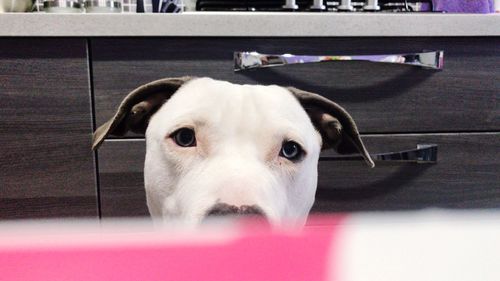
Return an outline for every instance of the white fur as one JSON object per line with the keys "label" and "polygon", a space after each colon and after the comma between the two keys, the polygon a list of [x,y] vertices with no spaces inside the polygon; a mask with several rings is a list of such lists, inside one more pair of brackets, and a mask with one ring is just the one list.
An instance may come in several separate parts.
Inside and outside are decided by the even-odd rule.
{"label": "white fur", "polygon": [[[273,223],[292,222],[303,225],[313,204],[317,182],[317,165],[321,144],[321,138],[301,105],[287,89],[276,86],[240,85],[206,78],[199,78],[190,81],[179,89],[151,118],[146,134],[145,185],[149,210],[153,218],[181,220],[195,224],[199,223],[210,208],[218,202],[239,206],[244,205],[258,205]],[[302,145],[307,154],[302,161],[294,163],[278,155],[284,140],[292,140]],[[186,126],[194,128],[198,142],[196,147],[178,147],[169,136],[176,130]]]}

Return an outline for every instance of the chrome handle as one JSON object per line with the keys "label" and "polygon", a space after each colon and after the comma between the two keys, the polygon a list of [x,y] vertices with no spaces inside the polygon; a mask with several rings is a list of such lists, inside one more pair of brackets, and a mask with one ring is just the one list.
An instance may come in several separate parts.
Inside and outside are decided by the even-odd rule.
{"label": "chrome handle", "polygon": [[419,53],[397,54],[373,55],[358,55],[336,56],[329,55],[323,56],[303,55],[281,54],[283,55],[267,54],[261,54],[257,52],[234,52],[234,71],[238,71],[250,69],[280,66],[291,64],[296,64],[313,63],[335,61],[367,61],[381,63],[389,63],[416,66],[424,68],[442,70],[444,63],[444,51],[439,50],[437,51],[427,51]]}
{"label": "chrome handle", "polygon": [[[437,144],[418,144],[416,149],[396,152],[383,153],[379,154],[375,154],[371,155],[372,159],[376,161],[386,161],[422,163],[428,163],[430,164],[437,163]],[[321,160],[330,161],[360,160],[364,159],[360,156],[339,156],[337,157],[321,157]]]}

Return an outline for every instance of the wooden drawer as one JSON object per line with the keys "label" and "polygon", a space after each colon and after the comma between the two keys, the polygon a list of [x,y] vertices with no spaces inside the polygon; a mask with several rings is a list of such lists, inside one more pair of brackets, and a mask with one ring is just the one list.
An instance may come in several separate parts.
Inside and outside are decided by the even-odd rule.
{"label": "wooden drawer", "polygon": [[[121,100],[129,91],[142,84],[159,78],[189,75],[198,76],[207,76],[239,83],[292,85],[307,90],[316,92],[328,97],[344,106],[353,116],[363,133],[492,131],[500,129],[500,112],[497,104],[500,92],[500,38],[451,38],[197,38],[93,39],[91,43],[94,80],[96,116],[97,123],[101,124],[111,117]],[[376,54],[417,52],[430,49],[445,51],[445,67],[443,71],[428,70],[415,67],[361,62],[338,62],[290,66],[233,73],[233,51],[254,50],[264,53],[327,54]]]}
{"label": "wooden drawer", "polygon": [[107,217],[124,216],[145,216],[149,215],[147,208],[144,187],[144,180],[143,175],[145,155],[145,140],[108,140],[103,143],[98,152],[99,170],[99,182],[101,214],[103,218]]}
{"label": "wooden drawer", "polygon": [[0,39],[0,218],[23,218],[73,216],[88,216],[97,218],[98,212],[93,153],[90,149],[92,128],[89,79],[86,44],[85,39],[17,39]]}
{"label": "wooden drawer", "polygon": [[[317,199],[313,212],[333,212],[379,210],[409,210],[433,207],[454,208],[500,208],[500,164],[497,158],[498,144],[500,133],[469,133],[465,134],[425,134],[403,135],[364,135],[363,139],[371,153],[377,153],[414,148],[419,143],[438,143],[438,164],[410,164],[378,162],[374,169],[368,169],[363,162],[353,161],[320,161]],[[148,215],[143,188],[143,173],[145,146],[143,140],[107,140],[99,150],[101,204],[103,217]]]}
{"label": "wooden drawer", "polygon": [[438,162],[434,164],[426,164],[387,162],[376,162],[377,166],[373,169],[369,169],[361,162],[346,161],[320,162],[317,201],[314,210],[319,211],[409,210],[434,207],[463,209],[472,208],[500,208],[500,162],[498,158],[498,145],[500,138],[500,133],[461,133],[457,134],[426,134],[372,135],[364,136],[363,139],[371,153],[379,153],[414,149],[417,144],[438,144]]}

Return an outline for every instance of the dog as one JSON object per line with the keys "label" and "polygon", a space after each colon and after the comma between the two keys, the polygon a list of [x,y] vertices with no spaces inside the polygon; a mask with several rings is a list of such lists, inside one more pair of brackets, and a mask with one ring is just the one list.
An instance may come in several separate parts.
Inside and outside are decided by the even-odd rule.
{"label": "dog", "polygon": [[196,226],[212,215],[251,215],[262,216],[274,226],[285,222],[303,226],[314,203],[317,184],[317,167],[321,149],[333,149],[342,154],[360,153],[371,168],[374,164],[361,139],[356,125],[350,115],[339,105],[319,95],[291,87],[252,85],[240,85],[208,78],[182,77],[157,80],[135,89],[123,100],[114,116],[94,132],[93,149],[97,149],[108,135],[122,136],[129,131],[146,135],[146,150],[144,176],[145,188],[148,208],[153,219],[162,221],[177,220]]}

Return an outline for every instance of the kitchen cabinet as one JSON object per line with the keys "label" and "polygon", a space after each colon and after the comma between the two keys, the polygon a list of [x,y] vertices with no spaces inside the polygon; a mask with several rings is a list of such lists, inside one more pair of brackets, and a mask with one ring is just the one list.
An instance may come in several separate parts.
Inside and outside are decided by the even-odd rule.
{"label": "kitchen cabinet", "polygon": [[[210,77],[238,83],[291,85],[323,95],[337,102],[348,110],[356,121],[369,151],[374,154],[414,149],[418,144],[438,144],[438,161],[434,164],[395,162],[377,162],[377,167],[369,169],[360,161],[328,161],[333,155],[331,151],[325,151],[319,165],[319,179],[317,197],[313,212],[413,210],[437,207],[460,209],[500,208],[499,163],[495,154],[498,149],[500,122],[497,103],[500,87],[498,80],[500,73],[498,51],[500,40],[493,38],[409,38],[120,38],[91,40],[95,98],[96,120],[100,125],[111,117],[124,96],[139,85],[161,78],[189,75]],[[130,134],[118,140],[108,139],[99,150],[99,173],[103,217],[146,215],[142,176],[145,149],[143,136]],[[445,66],[442,72],[409,66],[363,62],[337,62],[283,66],[235,73],[233,69],[233,51],[254,50],[263,53],[286,53],[316,55],[381,54],[418,52],[425,49],[444,50]]]}
{"label": "kitchen cabinet", "polygon": [[87,43],[85,39],[0,38],[0,218],[5,219],[42,217],[98,217],[96,178],[93,154],[90,149],[92,128]]}
{"label": "kitchen cabinet", "polygon": [[[500,194],[497,156],[499,133],[454,133],[450,134],[409,134],[387,135],[364,135],[363,140],[372,153],[388,152],[392,149],[403,150],[415,144],[432,142],[438,145],[439,160],[437,164],[425,164],[390,162],[377,162],[376,168],[368,169],[363,161],[329,161],[325,156],[319,163],[318,188],[313,212],[338,212],[416,210],[428,208],[475,209],[498,208],[500,204]],[[143,185],[143,173],[145,146],[144,140],[109,140],[105,141],[99,152],[100,168],[100,185],[103,217],[130,216],[144,216],[148,214]]]}
{"label": "kitchen cabinet", "polygon": [[[184,76],[207,76],[236,83],[290,85],[325,96],[345,107],[356,121],[368,150],[373,154],[411,150],[422,144],[438,145],[436,163],[395,162],[379,161],[374,169],[368,169],[362,161],[340,160],[330,151],[323,152],[319,165],[319,179],[314,212],[338,212],[416,210],[430,208],[483,209],[500,207],[500,161],[497,156],[500,137],[500,113],[498,105],[500,90],[500,34],[496,28],[499,18],[494,15],[389,14],[369,13],[364,14],[288,13],[228,13],[186,13],[182,15],[74,15],[4,14],[0,27],[0,219],[55,217],[76,217],[99,218],[148,215],[143,187],[144,136],[135,134],[106,140],[97,153],[91,150],[91,135],[95,128],[110,118],[125,95],[140,85],[160,78]],[[352,61],[305,64],[238,72],[233,72],[233,51],[256,51],[269,54],[328,55],[367,55],[420,52],[426,50],[444,50],[444,69],[440,71],[408,66]]]}

